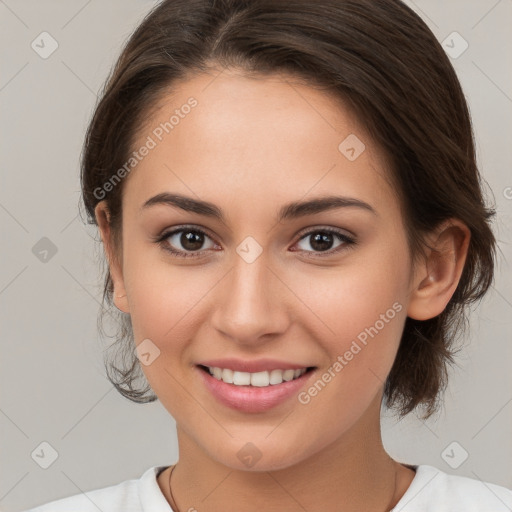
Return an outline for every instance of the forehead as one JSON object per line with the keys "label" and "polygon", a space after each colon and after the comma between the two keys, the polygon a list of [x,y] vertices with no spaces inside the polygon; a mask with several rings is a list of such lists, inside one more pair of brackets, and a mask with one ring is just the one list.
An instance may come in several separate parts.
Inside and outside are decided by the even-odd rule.
{"label": "forehead", "polygon": [[138,134],[134,151],[151,141],[151,149],[128,177],[126,199],[140,205],[150,196],[169,190],[212,200],[223,198],[230,203],[250,200],[268,209],[269,202],[282,203],[306,196],[339,193],[374,202],[394,200],[394,193],[389,182],[385,156],[365,132],[359,122],[342,101],[327,93],[299,83],[282,75],[249,77],[237,72],[224,71],[200,74],[174,85],[171,92],[161,97],[156,108]]}

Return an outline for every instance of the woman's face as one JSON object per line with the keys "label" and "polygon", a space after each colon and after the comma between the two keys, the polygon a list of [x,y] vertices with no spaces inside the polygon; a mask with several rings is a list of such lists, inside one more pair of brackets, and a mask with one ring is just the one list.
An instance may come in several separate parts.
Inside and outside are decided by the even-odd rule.
{"label": "woman's face", "polygon": [[[340,440],[370,418],[375,426],[384,382],[394,360],[408,309],[412,269],[399,202],[389,183],[384,156],[345,107],[325,93],[275,76],[255,79],[224,70],[220,75],[198,75],[174,88],[139,134],[134,148],[139,158],[123,184],[122,268],[113,274],[116,287],[116,305],[130,314],[144,372],[158,398],[176,420],[181,435],[218,462],[237,469],[251,468],[250,457],[259,457],[255,470],[279,469],[301,461]],[[199,367],[209,361],[231,370],[247,368],[260,375],[235,374],[238,383],[253,379],[251,388],[222,382]],[[296,382],[266,385],[265,369],[278,382],[281,374],[270,370],[315,367]],[[166,194],[183,196],[183,209],[166,201]],[[341,198],[334,202],[299,206],[329,197]],[[243,367],[243,362],[262,364]],[[230,371],[221,373],[229,381]]]}

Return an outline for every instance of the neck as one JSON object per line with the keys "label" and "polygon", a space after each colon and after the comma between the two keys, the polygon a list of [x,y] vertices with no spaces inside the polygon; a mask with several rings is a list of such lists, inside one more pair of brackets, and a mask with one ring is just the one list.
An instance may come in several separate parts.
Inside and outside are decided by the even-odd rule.
{"label": "neck", "polygon": [[[312,512],[329,510],[386,512],[396,505],[414,477],[414,472],[391,459],[382,445],[380,426],[380,399],[376,407],[371,408],[362,419],[332,444],[299,463],[283,469],[267,471],[242,471],[228,467],[209,456],[178,426],[178,437],[180,457],[172,476],[172,492],[180,512],[191,510],[214,512],[234,510],[264,510],[271,512],[303,509]],[[159,484],[169,502],[169,469],[160,475]]]}

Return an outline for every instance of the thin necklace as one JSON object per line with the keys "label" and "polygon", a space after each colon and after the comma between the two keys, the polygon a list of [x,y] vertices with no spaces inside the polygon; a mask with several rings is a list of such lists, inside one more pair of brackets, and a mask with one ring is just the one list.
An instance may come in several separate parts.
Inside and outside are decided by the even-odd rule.
{"label": "thin necklace", "polygon": [[[175,512],[180,512],[179,508],[178,508],[172,492],[171,481],[172,474],[176,466],[177,465],[173,465],[169,475],[169,493],[172,501],[171,505],[174,511]],[[397,484],[397,469],[395,465],[395,470],[394,489],[393,494],[391,498],[391,500],[387,507],[385,512],[393,512],[393,508],[389,508],[393,502],[395,497]]]}
{"label": "thin necklace", "polygon": [[173,465],[169,476],[169,492],[172,502],[172,504],[171,505],[174,512],[180,512],[180,511],[177,506],[176,502],[172,493],[171,482],[171,477],[176,465]]}

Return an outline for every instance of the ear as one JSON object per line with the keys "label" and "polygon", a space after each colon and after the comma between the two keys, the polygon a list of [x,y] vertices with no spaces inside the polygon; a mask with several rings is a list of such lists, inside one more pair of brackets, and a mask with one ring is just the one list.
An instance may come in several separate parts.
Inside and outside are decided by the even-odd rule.
{"label": "ear", "polygon": [[412,285],[411,294],[407,312],[408,317],[418,320],[428,320],[442,313],[455,291],[460,280],[466,259],[471,235],[469,228],[462,222],[457,219],[449,219],[440,225],[427,239],[428,247],[426,257],[416,264]]}
{"label": "ear", "polygon": [[95,216],[99,229],[109,267],[111,277],[114,285],[113,300],[116,307],[121,311],[129,314],[129,309],[126,290],[123,277],[122,266],[117,255],[112,234],[110,222],[110,213],[105,200],[98,202],[95,208]]}

